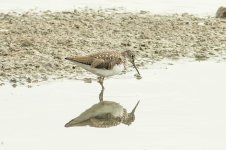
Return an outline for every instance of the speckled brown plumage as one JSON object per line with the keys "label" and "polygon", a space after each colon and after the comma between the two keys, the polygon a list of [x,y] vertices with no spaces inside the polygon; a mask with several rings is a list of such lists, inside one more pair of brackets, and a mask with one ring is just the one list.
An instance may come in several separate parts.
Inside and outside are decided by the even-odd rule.
{"label": "speckled brown plumage", "polygon": [[98,68],[101,69],[101,68],[110,70],[111,69],[117,64],[125,63],[125,57],[123,56],[121,52],[115,51],[103,51],[105,52],[101,52],[84,56],[79,56],[69,57],[66,59],[73,61],[81,63],[88,65],[89,65],[94,68]]}
{"label": "speckled brown plumage", "polygon": [[[98,104],[96,104],[89,109],[87,110],[79,116],[77,118],[73,119],[66,124],[65,127],[82,126],[89,126],[99,128],[106,128],[116,126],[122,123],[123,124],[130,125],[135,119],[135,113],[134,115],[135,110],[139,103],[139,100],[138,102],[134,108],[131,113],[128,113],[126,109],[114,102],[106,101],[105,102]],[[103,105],[108,105],[107,109],[108,108],[112,109],[113,112],[111,113],[102,112],[97,115],[93,115],[89,113],[95,113],[95,111],[97,111],[103,108],[105,106]],[[121,109],[122,107],[122,114],[117,116],[113,115],[114,110],[115,111],[119,111],[116,109]],[[90,117],[87,117],[87,114],[89,114]],[[106,109],[105,111],[107,111]],[[112,107],[109,107],[110,106]]]}

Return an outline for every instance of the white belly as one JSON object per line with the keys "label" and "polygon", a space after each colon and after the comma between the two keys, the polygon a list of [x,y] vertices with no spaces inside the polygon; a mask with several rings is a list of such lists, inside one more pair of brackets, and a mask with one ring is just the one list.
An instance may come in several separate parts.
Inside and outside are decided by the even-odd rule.
{"label": "white belly", "polygon": [[124,69],[124,65],[122,64],[116,65],[112,68],[114,69],[109,70],[105,69],[93,68],[91,66],[79,63],[76,62],[77,65],[83,68],[88,71],[92,72],[92,73],[97,75],[100,76],[106,77],[115,75],[120,74]]}

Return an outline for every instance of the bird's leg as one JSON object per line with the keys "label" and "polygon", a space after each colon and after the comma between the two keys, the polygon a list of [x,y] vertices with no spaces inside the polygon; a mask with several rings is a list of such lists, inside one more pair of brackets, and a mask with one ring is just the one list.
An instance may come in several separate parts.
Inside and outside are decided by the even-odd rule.
{"label": "bird's leg", "polygon": [[98,77],[98,81],[100,84],[102,88],[100,94],[99,93],[99,98],[100,102],[103,102],[103,98],[104,86],[103,85],[104,77]]}

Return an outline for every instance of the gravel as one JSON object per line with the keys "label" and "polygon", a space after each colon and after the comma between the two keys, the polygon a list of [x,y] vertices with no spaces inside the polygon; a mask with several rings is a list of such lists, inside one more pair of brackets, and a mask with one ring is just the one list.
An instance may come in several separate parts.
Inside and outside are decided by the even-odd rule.
{"label": "gravel", "polygon": [[83,55],[100,51],[115,50],[121,51],[131,49],[137,54],[137,66],[142,68],[145,64],[157,62],[165,58],[171,59],[192,58],[196,60],[205,60],[209,58],[218,57],[226,58],[226,19],[212,18],[213,17],[201,18],[188,14],[161,15],[157,15],[142,11],[140,13],[99,10],[84,9],[65,12],[28,12],[21,14],[13,12],[7,13],[0,13],[0,85],[4,85],[4,83],[10,83],[14,88],[18,85],[29,85],[51,79],[59,79],[63,78],[74,79],[84,79],[90,82],[87,78],[87,72],[70,62],[65,61],[64,57],[76,55]]}

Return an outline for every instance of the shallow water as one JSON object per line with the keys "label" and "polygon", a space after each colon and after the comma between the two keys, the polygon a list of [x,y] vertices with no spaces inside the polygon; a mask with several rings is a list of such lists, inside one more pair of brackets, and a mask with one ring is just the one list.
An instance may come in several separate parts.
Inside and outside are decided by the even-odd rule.
{"label": "shallow water", "polygon": [[97,1],[89,0],[33,0],[0,0],[0,11],[6,12],[9,11],[27,11],[31,9],[42,10],[50,10],[55,11],[70,10],[87,7],[95,9],[106,8],[110,8],[121,7],[125,8],[130,11],[137,11],[142,10],[149,11],[153,13],[169,14],[176,13],[191,13],[196,15],[205,16],[209,15],[214,16],[217,9],[221,6],[226,6],[226,0],[199,0],[198,2],[195,0],[190,0],[189,2],[178,0],[157,0],[159,1],[153,0],[95,0]]}
{"label": "shallow water", "polygon": [[21,87],[13,88],[10,86],[0,86],[0,150],[24,149],[22,150],[39,149],[45,150],[54,149],[102,149],[149,149],[155,150],[164,149],[192,150],[209,149],[226,149],[226,121],[225,117],[226,111],[226,96],[225,92],[226,86],[226,62],[220,63],[209,61],[203,62],[170,62],[175,65],[169,65],[169,62],[152,65],[147,70],[140,70],[143,77],[141,80],[136,80],[133,76],[134,72],[108,79],[105,82],[106,91],[104,96],[106,100],[113,100],[118,102],[130,111],[139,99],[141,102],[137,109],[135,122],[130,126],[120,125],[112,128],[102,129],[86,127],[70,128],[65,128],[64,124],[98,101],[98,95],[100,91],[100,87],[95,81],[90,84],[78,81],[59,80],[31,88]]}

